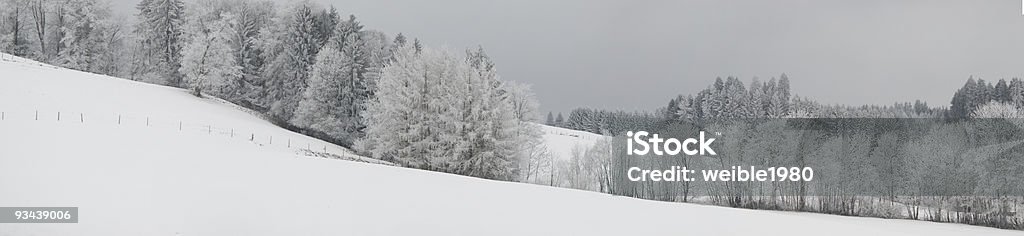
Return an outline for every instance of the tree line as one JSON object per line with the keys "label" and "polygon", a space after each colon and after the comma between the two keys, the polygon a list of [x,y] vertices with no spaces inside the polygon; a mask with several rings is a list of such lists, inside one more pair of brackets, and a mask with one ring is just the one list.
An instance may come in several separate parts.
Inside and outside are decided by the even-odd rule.
{"label": "tree line", "polygon": [[[745,208],[817,212],[832,214],[912,219],[970,224],[1015,229],[1024,229],[1024,218],[1018,213],[1024,198],[1024,184],[1019,173],[1023,173],[1024,127],[1020,98],[1024,97],[1018,78],[991,84],[972,77],[953,97],[950,107],[933,107],[922,101],[877,105],[823,105],[811,99],[790,94],[788,77],[783,75],[764,84],[754,79],[747,87],[736,78],[717,79],[709,86],[693,95],[681,95],[670,100],[668,106],[655,111],[655,121],[634,123],[649,131],[672,137],[693,137],[701,130],[723,133],[715,143],[719,155],[675,158],[627,156],[622,133],[601,132],[613,135],[614,141],[602,141],[592,147],[583,147],[573,152],[568,163],[559,164],[557,185],[648,199],[702,203]],[[814,167],[816,180],[809,182],[632,182],[624,175],[630,166],[651,169],[684,166],[694,169],[726,169],[732,166],[769,166]],[[584,125],[567,127],[592,132],[596,131],[593,119],[580,119]]]}
{"label": "tree line", "polygon": [[493,62],[481,47],[468,51],[462,56],[447,49],[433,49],[400,33],[392,37],[383,32],[366,28],[353,14],[343,18],[337,9],[303,1],[280,5],[267,1],[245,0],[141,0],[137,5],[134,23],[113,15],[108,4],[100,0],[1,0],[0,8],[0,49],[8,53],[73,69],[186,89],[196,96],[214,96],[259,112],[277,125],[354,149],[362,154],[412,167],[494,179],[515,180],[521,178],[521,165],[529,166],[528,155],[540,144],[536,110],[538,105],[528,85],[502,80]]}

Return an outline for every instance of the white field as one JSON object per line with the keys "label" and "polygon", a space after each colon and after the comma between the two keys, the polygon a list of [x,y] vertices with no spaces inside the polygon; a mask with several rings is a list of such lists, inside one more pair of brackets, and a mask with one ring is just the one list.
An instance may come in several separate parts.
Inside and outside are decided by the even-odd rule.
{"label": "white field", "polygon": [[[640,200],[596,193],[525,184],[494,181],[360,162],[308,157],[296,148],[280,145],[279,139],[292,139],[295,143],[316,142],[307,137],[280,129],[237,107],[215,100],[195,98],[180,90],[73,71],[0,60],[0,110],[5,114],[0,123],[0,206],[74,206],[80,209],[79,224],[0,224],[0,235],[313,235],[871,235],[1024,235],[1024,232],[952,224],[751,210]],[[274,143],[202,130],[204,124],[275,137]],[[193,123],[193,129],[178,130],[174,122]],[[347,150],[329,145],[326,150],[342,155]],[[133,117],[120,125],[116,123],[117,114]],[[150,117],[152,126],[147,126],[139,117]],[[85,121],[76,118],[75,113],[85,114]],[[34,110],[40,110],[40,119],[35,121]],[[62,119],[57,121],[55,112],[62,111]]]}
{"label": "white field", "polygon": [[542,137],[548,149],[555,160],[570,160],[573,150],[579,148],[584,151],[592,146],[601,139],[605,139],[609,137],[593,133],[569,129],[544,125],[540,125],[543,133]]}

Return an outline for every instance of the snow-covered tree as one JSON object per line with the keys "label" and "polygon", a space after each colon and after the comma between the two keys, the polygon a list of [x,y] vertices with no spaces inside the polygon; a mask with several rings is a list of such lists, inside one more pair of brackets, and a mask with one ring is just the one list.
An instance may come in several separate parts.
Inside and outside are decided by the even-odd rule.
{"label": "snow-covered tree", "polygon": [[358,149],[376,158],[391,160],[406,166],[487,178],[509,180],[517,178],[519,173],[517,154],[516,132],[520,130],[510,97],[512,93],[498,77],[493,64],[482,50],[470,51],[464,60],[447,51],[424,48],[419,52],[413,44],[396,50],[393,63],[384,68],[375,98],[369,103],[364,119],[367,124],[366,137],[356,144]]}
{"label": "snow-covered tree", "polygon": [[233,101],[247,107],[252,108],[259,104],[264,91],[265,82],[260,73],[266,62],[265,54],[259,43],[261,31],[267,28],[271,23],[274,11],[272,2],[243,0],[236,0],[231,2],[231,12],[237,16],[237,24],[231,25],[234,33],[231,41],[236,60],[241,67],[241,78],[237,84],[230,86],[236,88]]}
{"label": "snow-covered tree", "polygon": [[363,46],[366,56],[367,61],[366,66],[365,76],[370,84],[368,84],[371,94],[375,89],[375,82],[379,79],[381,70],[390,60],[392,52],[392,46],[389,37],[383,32],[375,30],[362,30],[362,36]]}
{"label": "snow-covered tree", "polygon": [[141,37],[142,42],[148,56],[147,64],[151,73],[149,80],[173,86],[181,86],[179,70],[181,65],[180,58],[183,41],[182,37],[184,29],[185,5],[182,0],[143,0],[136,6],[140,11],[139,15],[140,21],[136,31]]}
{"label": "snow-covered tree", "polygon": [[394,55],[400,48],[406,46],[407,42],[407,38],[402,33],[398,33],[393,40],[389,47],[387,60],[385,60],[385,64],[389,64],[393,61]]}
{"label": "snow-covered tree", "polygon": [[[36,41],[35,45],[39,48],[34,56],[42,61],[48,61],[50,54],[50,50],[47,49],[47,44],[51,41],[47,34],[52,31],[48,28],[53,20],[48,21],[47,18],[51,15],[52,9],[51,2],[46,0],[27,0],[27,8],[30,15],[30,20]],[[59,18],[56,22],[60,25],[64,22]],[[60,13],[57,13],[56,16],[64,16]],[[61,6],[56,9],[63,9]]]}
{"label": "snow-covered tree", "polygon": [[26,2],[19,0],[4,0],[0,2],[0,17],[3,17],[0,20],[0,42],[0,50],[18,56],[27,56],[29,49],[29,42],[27,28],[27,7]]}
{"label": "snow-covered tree", "polygon": [[1017,108],[1012,104],[995,101],[992,101],[976,109],[972,114],[972,118],[994,118],[1013,119],[1017,119],[1024,118],[1024,114]]}
{"label": "snow-covered tree", "polygon": [[346,85],[345,81],[347,73],[345,66],[352,59],[344,55],[333,43],[329,45],[319,52],[310,74],[307,88],[291,122],[300,127],[324,133],[337,140],[351,139],[350,135],[355,131],[357,122],[352,119],[353,115],[348,114],[348,106],[343,103],[349,101],[343,97]]}
{"label": "snow-covered tree", "polygon": [[66,22],[63,27],[59,29],[62,36],[59,43],[62,49],[57,52],[57,57],[54,61],[58,64],[69,68],[94,72],[100,69],[100,56],[105,52],[111,49],[105,40],[110,35],[109,31],[116,29],[109,20],[109,7],[96,0],[68,0],[62,8],[66,9],[63,17]]}
{"label": "snow-covered tree", "polygon": [[470,76],[464,78],[463,86],[458,86],[454,88],[462,94],[455,102],[461,108],[463,128],[461,142],[458,148],[460,155],[457,173],[485,178],[510,180],[516,178],[518,171],[516,163],[518,122],[513,111],[505,85],[498,77],[495,65],[481,48],[468,51],[466,61],[470,68]]}
{"label": "snow-covered tree", "polygon": [[441,136],[454,136],[450,127],[439,129],[440,125],[452,121],[448,110],[451,105],[446,103],[445,82],[456,73],[439,62],[453,56],[430,50],[419,54],[416,49],[410,45],[398,49],[394,55],[394,61],[383,70],[378,86],[377,96],[369,103],[364,120],[367,125],[365,138],[356,143],[357,149],[375,158],[395,162],[402,165],[416,168],[445,171],[454,156],[449,150],[455,145],[445,143]]}
{"label": "snow-covered tree", "polygon": [[1009,101],[1017,107],[1024,107],[1024,81],[1018,78],[1012,78],[1008,86],[1009,94]]}
{"label": "snow-covered tree", "polygon": [[191,17],[186,31],[188,40],[183,49],[181,72],[188,87],[194,95],[200,96],[204,91],[216,95],[222,95],[228,93],[226,85],[236,84],[241,75],[241,69],[231,48],[231,39],[235,33],[231,26],[237,24],[237,19],[232,13],[222,13],[219,19],[207,19],[198,15]]}
{"label": "snow-covered tree", "polygon": [[102,24],[104,29],[98,37],[100,38],[100,44],[99,48],[102,48],[95,57],[97,58],[92,71],[100,74],[104,74],[118,77],[127,78],[126,74],[128,70],[135,63],[130,59],[131,49],[130,51],[131,44],[130,35],[126,30],[128,27],[126,22],[123,18],[117,17],[108,17]]}
{"label": "snow-covered tree", "polygon": [[265,96],[263,104],[269,105],[269,114],[279,121],[290,121],[301,98],[307,82],[308,70],[314,63],[319,47],[315,17],[311,6],[304,4],[299,4],[286,11],[282,17],[278,18],[276,25],[268,30],[276,33],[267,33],[268,39],[264,40],[266,49],[272,59],[264,69],[264,75],[267,80]]}
{"label": "snow-covered tree", "polygon": [[380,58],[374,59],[373,53],[378,53],[383,46],[367,47],[366,37],[371,36],[376,43],[387,40],[376,34],[365,34],[362,30],[362,25],[352,16],[349,20],[338,23],[334,36],[319,53],[310,75],[309,85],[291,122],[297,126],[328,134],[332,139],[348,144],[360,136],[363,125],[361,116],[365,109],[366,103],[371,97],[376,81],[376,73]]}

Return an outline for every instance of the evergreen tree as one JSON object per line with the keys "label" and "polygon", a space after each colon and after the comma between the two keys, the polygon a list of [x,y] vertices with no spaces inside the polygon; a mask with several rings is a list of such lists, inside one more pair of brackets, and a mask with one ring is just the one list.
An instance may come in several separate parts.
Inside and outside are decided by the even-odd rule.
{"label": "evergreen tree", "polygon": [[390,64],[393,60],[394,55],[400,48],[405,47],[407,43],[407,39],[402,33],[398,33],[393,40],[390,46],[388,54],[388,57],[386,61],[386,64]]}
{"label": "evergreen tree", "polygon": [[507,180],[518,179],[520,161],[526,159],[523,155],[529,145],[536,145],[539,132],[532,123],[535,116],[535,102],[526,87],[501,81],[492,62],[481,49],[469,51],[465,59],[460,59],[449,52],[424,49],[418,52],[413,45],[407,45],[396,51],[393,62],[383,70],[376,99],[370,100],[364,119],[367,125],[365,138],[359,140],[356,144],[357,149],[374,157],[417,168],[442,171],[485,178]]}
{"label": "evergreen tree", "polygon": [[679,117],[678,116],[679,107],[678,104],[680,102],[681,96],[679,96],[679,97],[671,99],[670,100],[666,109],[665,117],[670,120],[674,120]]}
{"label": "evergreen tree", "polygon": [[1012,78],[1008,86],[1009,88],[1009,101],[1017,107],[1020,108],[1024,108],[1024,83],[1021,79],[1017,78]]}
{"label": "evergreen tree", "polygon": [[[363,125],[361,116],[365,109],[366,103],[372,96],[372,84],[366,76],[371,65],[367,49],[363,40],[362,27],[353,17],[337,25],[335,36],[318,55],[310,76],[309,85],[305,92],[294,117],[291,122],[297,126],[328,134],[331,138],[346,144],[350,144],[360,136]],[[336,39],[344,36],[347,39]]]}
{"label": "evergreen tree", "polygon": [[440,96],[431,96],[430,75],[424,59],[411,46],[399,47],[394,53],[393,62],[384,69],[379,85],[378,95],[377,99],[371,100],[363,120],[367,125],[366,136],[355,144],[356,149],[372,157],[416,168],[436,170],[440,168],[430,162],[434,157],[428,156],[435,141],[436,132],[431,132],[428,119],[437,114],[430,112],[431,99],[435,99]]}
{"label": "evergreen tree", "polygon": [[427,50],[417,52],[412,45],[399,49],[395,56],[395,61],[383,71],[379,86],[377,99],[373,99],[368,106],[364,120],[367,124],[366,137],[356,142],[356,149],[375,158],[394,162],[401,165],[415,168],[456,173],[461,157],[461,152],[465,150],[463,131],[465,124],[461,115],[462,104],[459,99],[470,97],[459,93],[465,91],[468,76],[473,74],[466,63],[447,52]]}
{"label": "evergreen tree", "polygon": [[337,26],[340,21],[339,14],[334,6],[331,6],[329,9],[323,10],[316,14],[314,23],[315,33],[317,40],[318,44],[318,48],[322,48],[327,44],[328,40],[332,39],[336,30]]}
{"label": "evergreen tree", "polygon": [[280,52],[276,53],[275,59],[266,67],[265,72],[268,81],[265,104],[269,104],[269,114],[280,121],[287,121],[291,120],[297,107],[307,83],[308,69],[314,64],[315,58],[319,50],[315,17],[310,6],[303,4],[295,7],[285,19],[280,27],[285,33],[280,36]]}
{"label": "evergreen tree", "polygon": [[180,0],[143,0],[137,7],[140,11],[139,16],[140,22],[136,32],[141,36],[144,47],[152,61],[147,63],[167,85],[176,86],[181,86],[181,76],[178,72],[181,65],[180,60],[184,22],[185,4]]}
{"label": "evergreen tree", "polygon": [[235,6],[234,13],[237,17],[237,22],[231,26],[234,33],[231,41],[236,61],[241,67],[241,79],[237,80],[237,84],[229,85],[236,92],[231,96],[234,102],[248,108],[256,108],[265,92],[264,86],[266,82],[260,73],[267,61],[266,53],[260,45],[261,31],[267,29],[270,25],[274,12],[273,5],[269,2],[241,0],[232,2]]}
{"label": "evergreen tree", "polygon": [[96,0],[70,0],[66,2],[64,17],[67,23],[59,30],[63,36],[59,42],[63,49],[59,51],[56,63],[69,68],[86,71],[96,72],[101,62],[100,57],[104,51],[113,50],[104,46],[105,31],[111,30],[106,23],[110,10]]}
{"label": "evergreen tree", "polygon": [[347,100],[343,91],[347,89],[348,70],[347,66],[352,59],[343,54],[336,44],[330,43],[322,50],[318,54],[310,74],[309,85],[304,92],[302,99],[291,122],[300,127],[326,134],[335,141],[350,142],[352,138],[351,135],[355,129],[357,122],[350,118],[354,116],[348,112]]}
{"label": "evergreen tree", "polygon": [[[518,150],[516,132],[520,130],[518,120],[512,106],[506,85],[499,79],[494,62],[488,57],[481,46],[476,49],[467,51],[466,61],[471,69],[471,76],[467,77],[465,89],[463,94],[461,103],[464,128],[462,132],[464,137],[458,148],[460,155],[457,173],[491,179],[513,180],[517,178],[518,171],[514,168],[518,167],[515,157]],[[464,86],[456,85],[458,89]]]}
{"label": "evergreen tree", "polygon": [[995,90],[993,85],[987,82],[983,79],[978,78],[977,82],[978,84],[976,88],[978,93],[976,98],[973,102],[972,108],[976,108],[988,103],[989,101],[994,100]]}
{"label": "evergreen tree", "polygon": [[554,118],[553,113],[549,111],[549,112],[546,117],[545,124],[550,126],[554,126],[555,125],[555,121]]}
{"label": "evergreen tree", "polygon": [[950,112],[952,113],[952,118],[957,119],[967,118],[974,110],[981,99],[979,86],[977,81],[973,77],[969,77],[965,85],[954,94],[951,104]]}
{"label": "evergreen tree", "polygon": [[1009,102],[1010,100],[1010,91],[1007,83],[1005,79],[1000,79],[996,84],[994,88],[993,95],[993,99],[1001,103]]}
{"label": "evergreen tree", "polygon": [[752,80],[748,94],[748,102],[746,106],[753,118],[760,118],[765,117],[767,113],[764,109],[764,102],[765,97],[764,86],[762,82],[756,77]]}
{"label": "evergreen tree", "polygon": [[778,92],[776,100],[777,103],[780,107],[782,116],[789,114],[789,106],[791,95],[791,91],[789,78],[786,74],[782,74],[779,79],[778,86]]}
{"label": "evergreen tree", "polygon": [[423,48],[423,47],[419,39],[418,38],[414,38],[413,45],[413,47],[417,53],[422,52]]}

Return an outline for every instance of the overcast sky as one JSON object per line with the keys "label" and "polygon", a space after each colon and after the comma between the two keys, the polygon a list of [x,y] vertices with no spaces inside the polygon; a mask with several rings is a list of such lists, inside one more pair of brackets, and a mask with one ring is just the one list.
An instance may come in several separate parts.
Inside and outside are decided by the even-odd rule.
{"label": "overcast sky", "polygon": [[[747,82],[756,75],[765,81],[784,72],[790,77],[794,93],[826,103],[861,104],[883,104],[920,99],[935,105],[948,106],[952,94],[971,75],[989,80],[1024,76],[1024,21],[1020,1],[1014,0],[860,0],[830,1],[824,0],[674,1],[519,0],[509,1],[449,0],[311,0],[336,6],[343,14],[355,14],[366,26],[394,34],[400,32],[420,39],[429,46],[443,46],[460,49],[482,45],[495,61],[503,78],[531,83],[540,100],[544,111],[566,112],[576,106],[630,110],[651,110],[664,105],[674,95],[694,93],[710,84],[715,77],[736,76]],[[134,14],[133,6],[139,0],[111,0],[120,12]]]}

